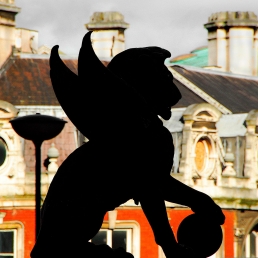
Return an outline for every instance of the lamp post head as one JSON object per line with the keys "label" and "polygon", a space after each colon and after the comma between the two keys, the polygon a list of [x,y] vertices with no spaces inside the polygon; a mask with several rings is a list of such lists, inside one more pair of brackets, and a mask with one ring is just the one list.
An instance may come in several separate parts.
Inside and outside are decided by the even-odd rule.
{"label": "lamp post head", "polygon": [[52,116],[44,115],[39,114],[41,113],[37,113],[34,115],[29,115],[12,119],[10,122],[13,128],[18,135],[28,140],[32,140],[35,144],[35,142],[42,142],[45,140],[51,139],[58,135],[62,130],[63,129],[66,122],[66,121],[63,120]]}

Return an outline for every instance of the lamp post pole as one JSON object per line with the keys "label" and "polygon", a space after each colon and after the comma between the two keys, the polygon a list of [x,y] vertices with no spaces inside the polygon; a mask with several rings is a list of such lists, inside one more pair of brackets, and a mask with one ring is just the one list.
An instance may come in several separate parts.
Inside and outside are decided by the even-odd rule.
{"label": "lamp post pole", "polygon": [[16,118],[11,120],[10,122],[15,132],[20,136],[28,140],[32,140],[35,146],[35,160],[36,158],[35,167],[35,211],[35,221],[36,239],[40,229],[40,219],[41,197],[41,146],[44,140],[48,140],[53,138],[57,136],[61,132],[65,125],[66,121],[55,117],[44,115],[38,113],[35,115],[30,115]]}
{"label": "lamp post pole", "polygon": [[33,142],[35,146],[35,156],[36,160],[35,169],[35,190],[36,216],[35,220],[36,224],[36,236],[38,235],[40,228],[40,217],[41,199],[41,149],[42,141],[36,141],[34,140]]}

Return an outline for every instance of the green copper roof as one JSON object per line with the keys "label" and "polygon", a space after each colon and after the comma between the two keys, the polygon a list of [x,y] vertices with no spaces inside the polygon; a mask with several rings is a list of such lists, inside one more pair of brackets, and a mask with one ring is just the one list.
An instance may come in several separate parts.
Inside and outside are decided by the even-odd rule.
{"label": "green copper roof", "polygon": [[197,67],[203,67],[208,66],[208,48],[206,47],[201,47],[194,50],[189,54],[182,55],[171,59],[170,60],[166,60],[166,65],[185,65]]}

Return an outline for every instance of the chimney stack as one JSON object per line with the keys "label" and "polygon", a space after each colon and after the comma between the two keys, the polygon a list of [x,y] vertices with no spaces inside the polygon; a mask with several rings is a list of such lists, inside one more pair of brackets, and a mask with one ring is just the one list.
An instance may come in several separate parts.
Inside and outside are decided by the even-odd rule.
{"label": "chimney stack", "polygon": [[15,18],[16,14],[20,12],[20,8],[17,7],[14,0],[0,0],[0,69],[6,60],[11,54],[12,50],[12,46],[15,46]]}
{"label": "chimney stack", "polygon": [[124,32],[129,26],[129,24],[125,22],[122,14],[118,12],[96,12],[90,17],[90,22],[85,25],[88,30],[93,31],[92,36],[91,36],[93,48],[97,56],[101,59],[110,59],[119,53],[125,50],[125,37]]}
{"label": "chimney stack", "polygon": [[258,23],[257,16],[252,12],[218,12],[220,13],[215,13],[210,16],[208,22],[204,26],[208,31],[208,44],[209,56],[208,65],[221,67],[225,71],[240,74],[257,76],[258,72]]}

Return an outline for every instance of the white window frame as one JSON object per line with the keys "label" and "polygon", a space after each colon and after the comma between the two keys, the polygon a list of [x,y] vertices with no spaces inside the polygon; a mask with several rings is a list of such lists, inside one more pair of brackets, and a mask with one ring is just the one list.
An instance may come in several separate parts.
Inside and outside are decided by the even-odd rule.
{"label": "white window frame", "polygon": [[0,255],[14,257],[12,258],[17,258],[17,243],[16,245],[17,241],[17,229],[0,229],[0,232],[11,232],[15,233],[13,235],[13,253],[0,253]]}
{"label": "white window frame", "polygon": [[[133,253],[134,258],[140,258],[140,227],[138,223],[139,222],[128,220],[122,220],[124,221],[117,220],[115,226],[115,230],[120,230],[127,231],[127,236],[126,251],[131,253],[132,255]],[[107,229],[107,245],[111,246],[112,232],[112,230],[108,228],[109,223],[107,222],[109,221],[104,221],[100,230],[101,231],[106,231]]]}
{"label": "white window frame", "polygon": [[[126,252],[130,252],[131,254],[132,250],[132,229],[130,228],[120,228],[122,229],[115,228],[117,229],[113,229],[116,231],[125,231],[126,233]],[[107,234],[107,243],[106,241],[107,245],[109,245],[112,249],[112,232],[114,230],[111,229],[106,229],[103,228],[99,230],[101,231],[105,231]]]}
{"label": "white window frame", "polygon": [[[7,221],[1,224],[0,225],[0,231],[14,231],[14,250],[13,257],[16,258],[24,258],[24,227],[22,223],[18,221]],[[13,255],[2,253],[0,253],[10,257]]]}

